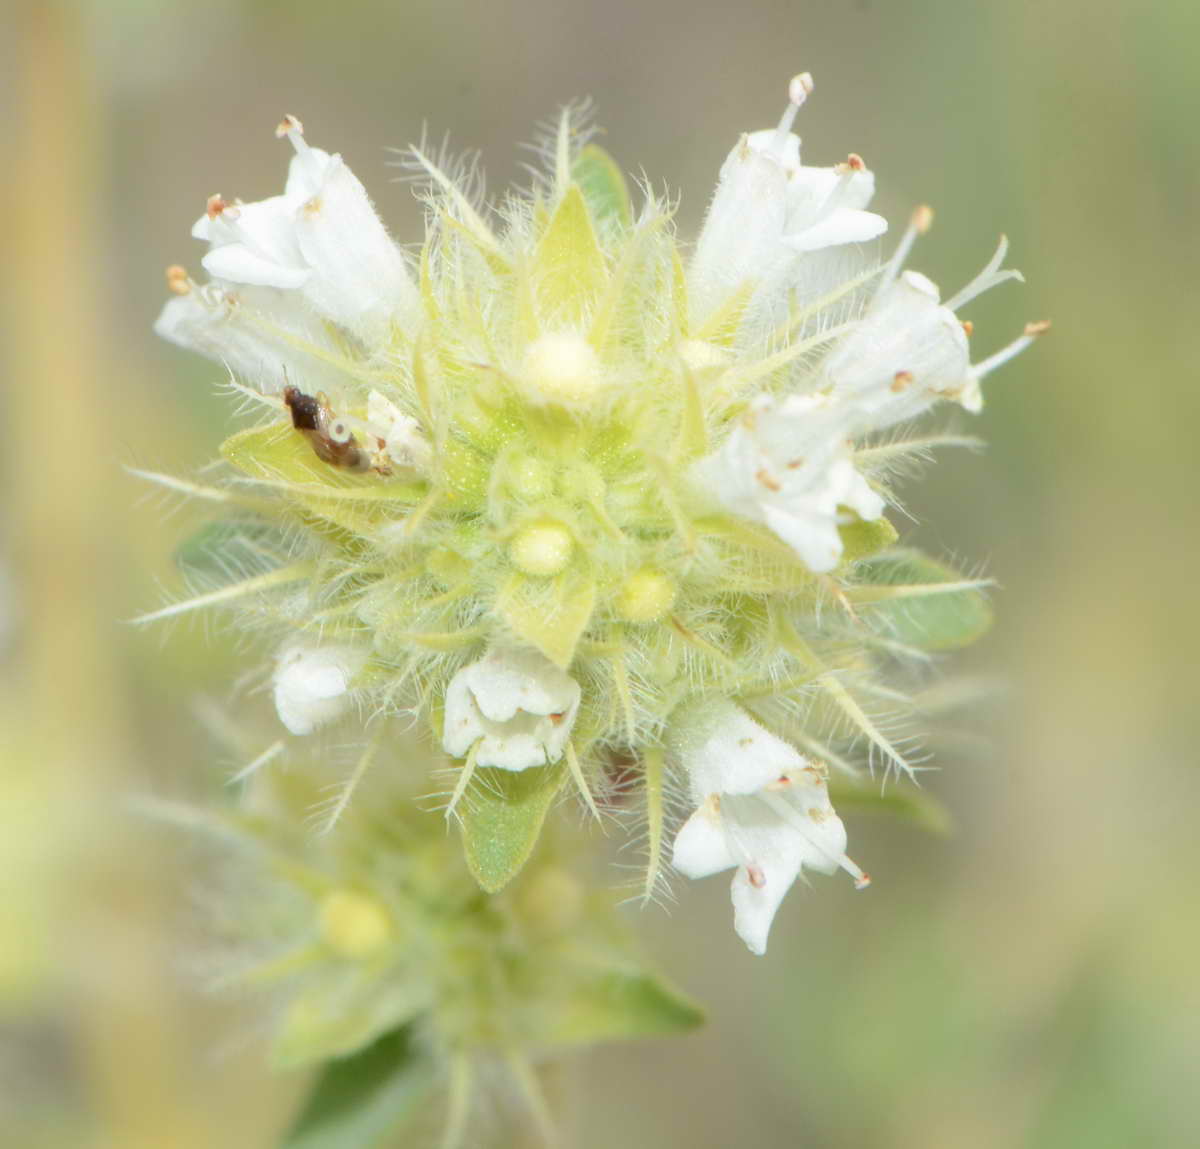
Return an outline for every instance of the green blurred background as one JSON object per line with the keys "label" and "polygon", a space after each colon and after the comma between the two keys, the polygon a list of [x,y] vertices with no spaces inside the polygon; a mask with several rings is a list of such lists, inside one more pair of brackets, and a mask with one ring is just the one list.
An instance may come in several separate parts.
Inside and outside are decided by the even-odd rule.
{"label": "green blurred background", "polygon": [[580,1147],[1184,1146],[1200,1143],[1197,864],[1197,524],[1200,327],[1193,277],[1200,252],[1200,17],[1195,1],[741,0],[535,0],[513,5],[462,0],[17,3],[6,10],[0,56],[3,361],[0,545],[0,1142],[7,1147],[268,1148],[303,1082],[268,1076],[249,1007],[213,1004],[195,992],[178,928],[195,875],[125,808],[130,793],[196,794],[213,785],[215,752],[195,709],[229,694],[240,664],[235,637],[217,623],[149,633],[122,623],[174,585],[169,556],[196,517],[146,494],[121,464],[187,472],[209,460],[230,417],[211,366],[156,343],[151,333],[168,262],[199,263],[187,229],[212,191],[258,199],[280,186],[287,152],[270,134],[283,111],[300,115],[313,142],[344,153],[400,239],[416,239],[420,218],[407,186],[390,183],[383,148],[449,130],[454,146],[481,148],[492,188],[519,178],[531,127],[572,96],[592,95],[619,162],[683,192],[682,227],[698,227],[719,163],[740,131],[773,122],[792,72],[811,68],[818,86],[800,126],[809,162],[832,163],[855,149],[879,174],[879,208],[896,222],[926,199],[939,213],[914,262],[948,288],[970,277],[1005,230],[1030,286],[998,290],[973,311],[979,348],[998,346],[1024,319],[1052,317],[1055,332],[990,384],[983,456],[948,456],[908,493],[924,546],[977,561],[999,580],[999,627],[955,666],[970,681],[1000,685],[939,739],[941,771],[926,782],[956,815],[951,837],[860,818],[850,825],[855,855],[877,879],[869,895],[825,882],[788,899],[766,960],[750,958],[731,932],[725,880],[678,888],[679,905],[639,921],[664,966],[713,1009],[710,1028],[693,1039],[597,1052],[580,1076]]}

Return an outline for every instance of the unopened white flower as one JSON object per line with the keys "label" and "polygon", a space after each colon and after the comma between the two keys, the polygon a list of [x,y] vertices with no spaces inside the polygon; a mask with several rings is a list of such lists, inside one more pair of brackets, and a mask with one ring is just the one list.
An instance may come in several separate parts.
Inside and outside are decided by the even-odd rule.
{"label": "unopened white flower", "polygon": [[688,272],[693,322],[700,323],[749,282],[757,285],[756,309],[773,315],[786,300],[787,293],[801,281],[810,293],[820,294],[821,286],[811,253],[874,239],[888,229],[884,218],[864,210],[874,192],[874,178],[857,155],[835,168],[805,167],[800,162],[800,139],[790,131],[797,112],[813,88],[810,75],[795,76],[789,88],[789,105],[777,128],[744,135],[726,160]]}
{"label": "unopened white flower", "polygon": [[334,321],[371,345],[385,337],[389,325],[398,313],[410,313],[416,304],[416,292],[400,252],[378,217],[363,186],[339,156],[307,145],[300,122],[289,115],[276,132],[287,137],[295,149],[284,193],[255,203],[230,203],[215,195],[191,232],[194,237],[210,242],[210,249],[201,262],[212,277],[223,282],[298,291],[318,314]]}
{"label": "unopened white flower", "polygon": [[955,310],[991,287],[1010,279],[1021,279],[1019,272],[1001,268],[1008,244],[1003,239],[991,261],[969,285],[944,304],[937,286],[919,271],[898,271],[898,264],[911,242],[910,237],[927,226],[927,209],[920,210],[870,308],[853,330],[829,353],[822,367],[822,386],[855,408],[855,431],[877,430],[917,417],[942,398],[958,402],[968,411],[977,412],[982,408],[981,379],[1023,350],[1046,325],[1031,324],[1022,336],[1000,352],[977,364],[971,364],[967,326],[958,317]]}
{"label": "unopened white flower", "polygon": [[475,764],[517,771],[556,762],[562,757],[578,711],[581,695],[579,684],[539,652],[525,648],[493,647],[477,662],[455,673],[446,690],[443,741],[444,751],[457,758],[466,757],[476,743]]}
{"label": "unopened white flower", "polygon": [[673,865],[694,880],[736,867],[731,889],[735,930],[753,953],[764,954],[773,917],[787,892],[805,867],[830,875],[841,867],[855,878],[857,889],[870,884],[867,875],[846,856],[846,831],[830,802],[823,771],[729,702],[693,706],[677,726],[678,752],[688,773],[690,790],[698,808],[679,831],[674,844]]}
{"label": "unopened white flower", "polygon": [[285,647],[279,654],[274,675],[274,700],[280,720],[295,735],[306,735],[342,716],[351,706],[350,690],[352,681],[365,665],[367,652],[354,647],[342,645],[325,647],[296,644]]}
{"label": "unopened white flower", "polygon": [[779,400],[764,394],[755,398],[719,448],[694,466],[692,476],[700,490],[732,512],[767,525],[789,545],[812,571],[825,572],[836,566],[844,549],[837,526],[850,520],[846,508],[868,521],[881,516],[885,503],[854,466],[849,456],[846,408],[819,395],[791,396]]}
{"label": "unopened white flower", "polygon": [[405,414],[392,402],[377,391],[373,390],[368,394],[367,421],[369,431],[382,441],[383,447],[392,463],[398,467],[407,468],[420,472],[428,471],[432,458],[432,449],[417,420]]}

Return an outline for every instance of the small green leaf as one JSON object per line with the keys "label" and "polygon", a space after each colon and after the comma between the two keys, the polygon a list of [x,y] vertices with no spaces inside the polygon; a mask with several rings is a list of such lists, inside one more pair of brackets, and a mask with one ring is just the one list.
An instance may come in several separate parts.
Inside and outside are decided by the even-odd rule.
{"label": "small green leaf", "polygon": [[259,571],[277,566],[289,559],[289,549],[284,532],[277,524],[251,519],[215,520],[203,525],[176,549],[175,562],[184,573],[222,584],[231,582],[231,572]]}
{"label": "small green leaf", "polygon": [[867,558],[874,555],[895,543],[898,537],[896,529],[886,517],[881,516],[877,519],[868,521],[860,519],[837,528],[843,544],[842,562],[852,562]]}
{"label": "small green leaf", "polygon": [[596,237],[588,207],[579,186],[573,184],[566,192],[553,213],[537,247],[535,268],[537,294],[544,316],[557,322],[576,322],[586,314],[603,289],[607,276],[605,259]]}
{"label": "small green leaf", "polygon": [[848,589],[848,597],[854,605],[862,606],[867,617],[883,634],[903,644],[927,651],[951,650],[968,645],[989,630],[993,617],[990,605],[982,591],[989,583],[984,579],[965,578],[949,567],[915,551],[906,549],[867,560],[860,565],[857,573],[864,581]]}
{"label": "small green leaf", "polygon": [[544,1036],[548,1043],[571,1045],[676,1034],[696,1028],[704,1022],[704,1015],[697,1004],[660,978],[640,971],[618,970],[597,974],[578,985],[559,1006],[553,1022]]}
{"label": "small green leaf", "polygon": [[516,636],[533,646],[559,667],[567,669],[594,610],[596,594],[595,584],[591,579],[566,575],[553,579],[517,576],[507,584],[496,602],[498,612]]}
{"label": "small green leaf", "polygon": [[567,773],[564,761],[555,764],[514,772],[493,768],[478,768],[460,808],[464,846],[468,866],[482,889],[489,893],[498,892],[517,874],[532,853],[551,802],[564,782]]}
{"label": "small green leaf", "polygon": [[895,783],[884,789],[877,783],[859,783],[840,778],[829,780],[830,800],[839,814],[880,814],[893,816],[912,823],[934,834],[944,835],[952,829],[952,818],[944,804],[928,792],[903,783]]}
{"label": "small green leaf", "polygon": [[390,1032],[350,1058],[332,1061],[323,1069],[295,1121],[280,1144],[280,1149],[372,1149],[394,1135],[425,1099],[434,1081],[433,1066],[416,1044],[409,1026]]}
{"label": "small green leaf", "polygon": [[429,1004],[426,995],[415,993],[406,979],[396,979],[382,991],[378,990],[376,978],[367,971],[350,970],[342,977],[330,976],[315,982],[309,990],[293,1000],[283,1015],[281,1026],[272,1047],[272,1060],[278,1068],[289,1068],[353,1054],[383,1033],[409,1020]]}
{"label": "small green leaf", "polygon": [[578,184],[595,220],[601,223],[612,221],[626,227],[631,223],[631,207],[627,183],[619,166],[606,150],[590,143],[580,151],[572,166],[572,179]]}

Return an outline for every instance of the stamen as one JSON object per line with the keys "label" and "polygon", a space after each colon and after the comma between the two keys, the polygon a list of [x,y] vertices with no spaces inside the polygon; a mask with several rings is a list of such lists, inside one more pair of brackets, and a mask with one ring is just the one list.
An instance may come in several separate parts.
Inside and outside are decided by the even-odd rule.
{"label": "stamen", "polygon": [[280,139],[287,138],[297,153],[308,150],[308,145],[304,137],[304,130],[302,122],[295,116],[286,114],[275,129],[275,136]]}
{"label": "stamen", "polygon": [[804,72],[798,74],[791,79],[788,90],[789,103],[779,122],[773,142],[773,148],[781,154],[786,146],[788,137],[799,110],[813,90],[813,79],[810,73]]}
{"label": "stamen", "polygon": [[1027,348],[1037,337],[1049,330],[1050,321],[1038,321],[1026,324],[1023,334],[1007,346],[972,367],[972,374],[976,380],[980,380],[1014,358]]}
{"label": "stamen", "polygon": [[896,250],[888,264],[877,289],[877,293],[894,282],[908,257],[918,237],[927,233],[932,226],[934,215],[933,210],[929,205],[921,204],[913,211],[909,224]]}
{"label": "stamen", "polygon": [[813,848],[855,878],[856,888],[863,888],[870,883],[870,877],[845,854],[835,855],[812,834],[805,817],[798,812],[787,800],[765,789],[761,794],[762,798],[778,816],[797,832]]}
{"label": "stamen", "polygon": [[179,265],[171,265],[166,268],[166,280],[168,289],[174,294],[182,296],[188,295],[192,289],[192,285],[186,269]]}
{"label": "stamen", "polygon": [[954,311],[993,287],[1011,279],[1024,282],[1023,274],[1014,269],[1002,270],[1001,266],[1008,250],[1008,238],[1002,234],[997,249],[988,263],[977,276],[954,296],[943,305]]}
{"label": "stamen", "polygon": [[236,205],[227,202],[219,192],[208,197],[206,204],[206,214],[211,221],[222,215],[227,219],[234,220],[238,218],[240,212]]}

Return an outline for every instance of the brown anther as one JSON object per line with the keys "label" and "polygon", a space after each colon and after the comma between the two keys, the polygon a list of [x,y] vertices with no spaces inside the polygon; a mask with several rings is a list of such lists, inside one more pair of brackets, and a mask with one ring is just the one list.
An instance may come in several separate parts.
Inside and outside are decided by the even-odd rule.
{"label": "brown anther", "polygon": [[303,126],[299,119],[287,113],[275,129],[275,134],[276,138],[283,138],[293,131],[303,136]]}
{"label": "brown anther", "polygon": [[934,215],[933,209],[928,205],[922,204],[915,209],[911,218],[911,222],[918,234],[926,234],[932,226]]}
{"label": "brown anther", "polygon": [[206,212],[209,219],[215,219],[230,207],[229,203],[225,200],[219,192],[208,197],[206,204]]}
{"label": "brown anther", "polygon": [[191,292],[191,284],[186,269],[179,265],[171,265],[166,268],[166,280],[168,289],[173,293],[184,297]]}
{"label": "brown anther", "polygon": [[852,171],[861,171],[865,170],[865,164],[861,156],[856,153],[850,153],[845,162],[846,167]]}
{"label": "brown anther", "polygon": [[968,320],[963,320],[961,323],[964,333],[969,337],[974,334],[974,325],[972,321]]}
{"label": "brown anther", "polygon": [[766,879],[765,875],[760,867],[756,865],[751,864],[746,866],[747,878],[752,887],[758,889],[762,889],[766,883]]}
{"label": "brown anther", "polygon": [[805,461],[803,458],[798,458],[791,461],[786,464],[787,469],[792,470],[798,469],[804,465]]}
{"label": "brown anther", "polygon": [[1024,335],[1034,337],[1043,334],[1052,327],[1051,321],[1046,320],[1030,322],[1026,324],[1024,330]]}
{"label": "brown anther", "polygon": [[781,486],[777,480],[773,478],[767,470],[764,468],[756,472],[756,478],[758,482],[769,490],[776,492],[781,491]]}
{"label": "brown anther", "polygon": [[871,885],[871,880],[870,875],[864,872],[860,877],[856,878],[855,883],[856,890],[861,890],[866,888]]}
{"label": "brown anther", "polygon": [[547,716],[553,724],[557,725],[561,723],[565,717],[565,711],[563,712],[552,713]]}
{"label": "brown anther", "polygon": [[914,376],[912,372],[906,370],[902,370],[895,373],[890,389],[894,393],[901,393],[914,382]]}

